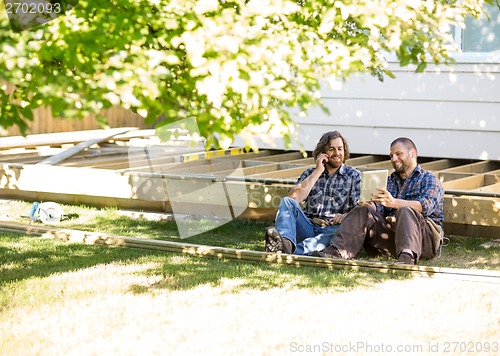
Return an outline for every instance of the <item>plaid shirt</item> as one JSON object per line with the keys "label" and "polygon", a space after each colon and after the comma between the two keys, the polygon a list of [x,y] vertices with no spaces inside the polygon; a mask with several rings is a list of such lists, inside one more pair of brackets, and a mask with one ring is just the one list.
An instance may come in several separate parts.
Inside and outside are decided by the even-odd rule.
{"label": "plaid shirt", "polygon": [[[409,178],[403,181],[395,171],[387,178],[387,189],[393,197],[399,199],[420,201],[422,208],[422,216],[429,217],[443,228],[444,215],[443,211],[444,191],[438,178],[430,172],[426,171],[418,164]],[[377,204],[377,210],[387,216],[394,215],[396,209],[383,207],[382,205]]]}
{"label": "plaid shirt", "polygon": [[[333,175],[329,176],[325,170],[318,179],[305,200],[304,213],[310,218],[318,217],[324,219],[332,218],[335,213],[347,213],[357,205],[360,193],[360,186],[361,176],[359,171],[349,166],[343,164]],[[316,168],[310,168],[303,172],[299,178],[297,184],[306,179]]]}

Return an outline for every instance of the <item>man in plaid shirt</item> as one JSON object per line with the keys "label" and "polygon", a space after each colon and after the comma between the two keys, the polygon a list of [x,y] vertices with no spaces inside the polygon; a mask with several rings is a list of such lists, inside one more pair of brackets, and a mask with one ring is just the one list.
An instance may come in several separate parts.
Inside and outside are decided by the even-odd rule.
{"label": "man in plaid shirt", "polygon": [[394,171],[387,179],[387,189],[379,189],[372,197],[373,203],[363,204],[355,208],[346,217],[343,223],[332,239],[330,245],[322,252],[313,253],[322,257],[351,259],[355,257],[362,247],[371,255],[380,254],[397,258],[397,263],[410,264],[417,264],[420,258],[431,259],[439,254],[444,234],[443,229],[443,222],[444,218],[443,209],[444,191],[438,178],[417,164],[417,149],[413,141],[405,137],[400,137],[392,142],[390,148],[390,156]]}
{"label": "man in plaid shirt", "polygon": [[[324,134],[318,142],[313,154],[316,163],[316,167],[305,170],[299,178],[296,185],[290,190],[289,195],[281,200],[276,217],[275,226],[267,229],[265,236],[267,252],[284,253],[292,253],[302,255],[308,255],[315,251],[323,250],[327,246],[345,215],[357,205],[359,197],[360,181],[360,171],[344,164],[349,155],[349,149],[346,141],[338,131],[332,131]],[[304,210],[299,204],[304,203]]]}

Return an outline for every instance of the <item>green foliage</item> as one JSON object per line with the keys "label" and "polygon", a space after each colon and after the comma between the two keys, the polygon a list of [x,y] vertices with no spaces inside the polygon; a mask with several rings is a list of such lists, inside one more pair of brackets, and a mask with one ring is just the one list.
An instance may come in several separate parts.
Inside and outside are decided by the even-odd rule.
{"label": "green foliage", "polygon": [[3,82],[0,87],[0,116],[2,126],[17,125],[25,131],[33,109],[42,106],[50,106],[55,117],[80,118],[116,105],[133,110],[158,127],[186,118],[196,118],[200,133],[207,138],[207,145],[228,147],[236,134],[242,135],[250,147],[255,145],[253,138],[258,135],[261,139],[283,137],[288,142],[294,131],[294,123],[287,110],[292,107],[304,111],[313,105],[321,105],[319,89],[323,80],[343,80],[353,73],[369,72],[382,79],[393,74],[387,70],[386,54],[394,53],[402,65],[416,64],[418,72],[424,70],[427,63],[449,63],[450,26],[462,26],[466,14],[477,16],[481,13],[481,0],[460,1],[392,0],[359,2],[351,0],[334,2],[322,0],[310,1],[270,0],[260,1],[190,0],[182,1],[160,0],[80,0],[75,8],[50,22],[19,33],[11,31],[6,13],[0,14],[0,78]]}

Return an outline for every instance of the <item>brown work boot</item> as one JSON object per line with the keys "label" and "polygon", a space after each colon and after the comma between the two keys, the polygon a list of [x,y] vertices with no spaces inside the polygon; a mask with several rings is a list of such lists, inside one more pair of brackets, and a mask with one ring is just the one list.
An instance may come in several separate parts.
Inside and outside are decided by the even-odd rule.
{"label": "brown work boot", "polygon": [[401,252],[399,255],[396,263],[399,264],[415,265],[415,259],[413,255],[407,252]]}
{"label": "brown work boot", "polygon": [[265,238],[265,248],[266,252],[291,254],[293,249],[293,245],[291,241],[285,237],[282,237],[280,233],[274,227],[270,227],[266,229]]}
{"label": "brown work boot", "polygon": [[339,251],[335,246],[331,245],[329,245],[325,250],[321,251],[313,251],[311,255],[313,256],[327,258],[342,258],[342,257]]}

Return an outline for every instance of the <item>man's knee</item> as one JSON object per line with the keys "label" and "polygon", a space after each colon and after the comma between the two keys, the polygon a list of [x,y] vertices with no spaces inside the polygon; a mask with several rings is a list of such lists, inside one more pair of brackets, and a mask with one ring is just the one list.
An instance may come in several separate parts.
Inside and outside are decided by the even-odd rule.
{"label": "man's knee", "polygon": [[402,217],[405,216],[412,216],[416,217],[417,215],[417,211],[412,208],[408,206],[406,206],[398,209],[395,214],[396,218]]}
{"label": "man's knee", "polygon": [[299,206],[298,204],[293,198],[289,197],[283,197],[280,202],[280,207],[281,207],[285,206],[290,208],[291,207],[295,207]]}
{"label": "man's knee", "polygon": [[354,208],[349,214],[356,214],[365,215],[372,212],[376,211],[375,207],[371,204],[367,205],[359,205]]}

